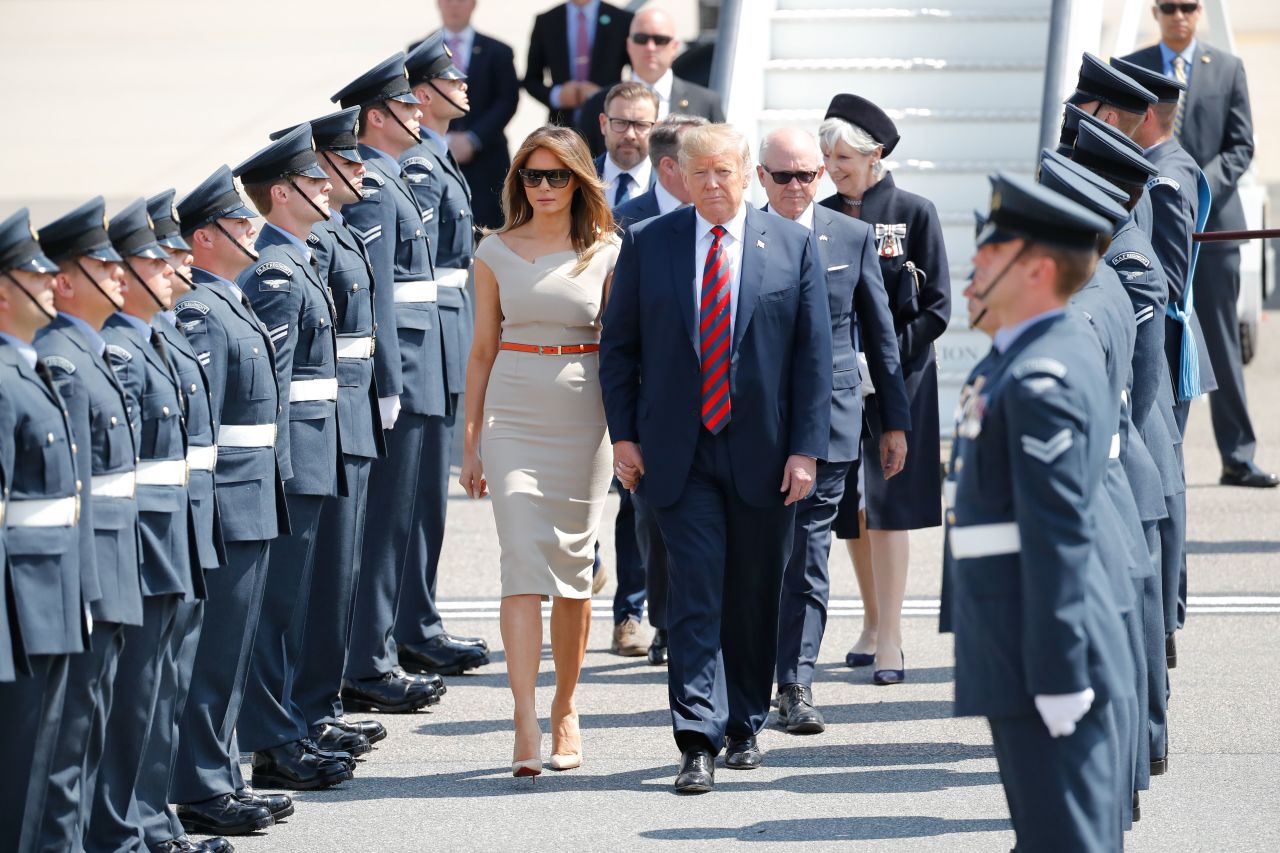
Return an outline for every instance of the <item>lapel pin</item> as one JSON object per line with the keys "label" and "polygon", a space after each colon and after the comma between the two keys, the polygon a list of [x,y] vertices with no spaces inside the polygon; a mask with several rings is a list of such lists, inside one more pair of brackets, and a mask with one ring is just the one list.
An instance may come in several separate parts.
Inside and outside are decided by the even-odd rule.
{"label": "lapel pin", "polygon": [[686,98],[679,101],[679,106],[682,108],[688,108],[690,101]]}
{"label": "lapel pin", "polygon": [[1209,64],[1211,61],[1211,56],[1207,55],[1202,55],[1201,60],[1202,64]]}
{"label": "lapel pin", "polygon": [[599,19],[599,23],[602,25],[608,25],[611,21],[611,17],[607,14],[602,14]]}
{"label": "lapel pin", "polygon": [[765,243],[758,239],[756,244],[758,248],[764,249],[765,247]]}

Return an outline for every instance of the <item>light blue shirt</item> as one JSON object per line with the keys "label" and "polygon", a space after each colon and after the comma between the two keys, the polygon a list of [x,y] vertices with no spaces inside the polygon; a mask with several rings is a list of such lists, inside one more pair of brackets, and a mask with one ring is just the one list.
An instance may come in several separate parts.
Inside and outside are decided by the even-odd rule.
{"label": "light blue shirt", "polygon": [[290,243],[299,249],[303,254],[304,261],[310,263],[312,253],[311,250],[304,240],[269,222],[263,225],[263,231],[270,229],[283,237]]}
{"label": "light blue shirt", "polygon": [[177,321],[175,312],[171,310],[158,312],[157,317],[163,317],[171,325],[176,326]]}
{"label": "light blue shirt", "polygon": [[117,312],[117,316],[124,320],[137,331],[142,335],[144,340],[149,341],[152,329],[149,323],[133,315],[123,312]]}
{"label": "light blue shirt", "polygon": [[378,156],[386,160],[392,166],[392,174],[400,174],[401,170],[400,164],[396,158],[385,152],[372,146],[366,146]]}
{"label": "light blue shirt", "polygon": [[445,137],[424,125],[420,125],[420,133],[424,142],[429,142],[435,147],[440,155],[447,157],[448,149],[448,144]]}
{"label": "light blue shirt", "polygon": [[1061,315],[1066,312],[1062,309],[1052,309],[1029,318],[1015,325],[1001,328],[995,332],[993,339],[993,345],[998,352],[1005,353],[1027,329],[1039,322]]}
{"label": "light blue shirt", "polygon": [[225,286],[238,302],[243,302],[244,298],[243,291],[236,283],[198,267],[193,265],[192,269],[200,269],[219,283]]}
{"label": "light blue shirt", "polygon": [[34,370],[38,356],[37,352],[32,344],[23,341],[7,333],[0,332],[0,340],[15,348],[26,363]]}
{"label": "light blue shirt", "polygon": [[[580,6],[572,2],[566,2],[568,52],[570,67],[570,80],[576,79],[574,72],[574,66],[578,29],[579,11],[584,13],[586,21],[588,54],[593,48],[599,14],[600,0],[591,0]],[[560,107],[560,85],[552,87],[550,95],[551,102],[555,107]]]}
{"label": "light blue shirt", "polygon": [[59,316],[64,318],[71,322],[74,327],[84,335],[97,354],[101,356],[105,350],[106,344],[105,340],[100,335],[99,331],[94,329],[82,319],[70,314],[63,312],[59,312]]}
{"label": "light blue shirt", "polygon": [[1195,50],[1197,46],[1197,42],[1194,38],[1186,49],[1180,53],[1176,53],[1161,41],[1159,45],[1163,66],[1163,73],[1171,77],[1175,77],[1173,62],[1175,56],[1183,56],[1188,87],[1190,86],[1193,70],[1193,61]]}

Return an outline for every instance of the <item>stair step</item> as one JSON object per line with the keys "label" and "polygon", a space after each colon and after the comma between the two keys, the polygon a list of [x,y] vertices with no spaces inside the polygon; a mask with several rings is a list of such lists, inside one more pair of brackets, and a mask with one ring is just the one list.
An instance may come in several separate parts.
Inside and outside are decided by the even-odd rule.
{"label": "stair step", "polygon": [[[783,11],[850,10],[862,10],[889,13],[915,13],[933,11],[941,4],[935,0],[933,7],[900,2],[895,4],[892,0],[778,0],[777,7]],[[989,13],[999,10],[1025,12],[1038,11],[1049,12],[1051,0],[945,0],[949,11],[971,10]]]}
{"label": "stair step", "polygon": [[1044,73],[1042,62],[952,61],[922,58],[908,60],[876,58],[872,59],[842,59],[772,60],[765,63],[765,106],[769,109],[824,109],[835,92],[854,92],[870,99],[886,109],[945,109],[955,104],[964,104],[968,109],[986,110],[1039,107]]}
{"label": "stair step", "polygon": [[906,59],[925,56],[949,60],[981,60],[996,54],[1006,61],[1044,61],[1048,36],[1047,15],[1040,12],[1023,12],[1018,10],[953,12],[935,9],[925,10],[845,9],[841,10],[790,10],[773,13],[770,56],[775,59],[803,59],[814,56],[865,56],[869,54]]}

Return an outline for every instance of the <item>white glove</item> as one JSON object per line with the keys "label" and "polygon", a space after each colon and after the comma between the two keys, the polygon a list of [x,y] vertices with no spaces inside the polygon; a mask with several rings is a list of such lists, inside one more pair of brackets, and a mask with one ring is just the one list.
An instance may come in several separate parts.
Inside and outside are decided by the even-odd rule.
{"label": "white glove", "polygon": [[388,430],[393,428],[398,418],[401,408],[400,398],[398,394],[390,397],[380,397],[378,400],[379,411],[383,429]]}
{"label": "white glove", "polygon": [[1037,709],[1052,737],[1069,736],[1075,732],[1077,722],[1088,712],[1094,701],[1095,694],[1092,688],[1087,688],[1083,691],[1069,694],[1047,695],[1037,695],[1034,700]]}

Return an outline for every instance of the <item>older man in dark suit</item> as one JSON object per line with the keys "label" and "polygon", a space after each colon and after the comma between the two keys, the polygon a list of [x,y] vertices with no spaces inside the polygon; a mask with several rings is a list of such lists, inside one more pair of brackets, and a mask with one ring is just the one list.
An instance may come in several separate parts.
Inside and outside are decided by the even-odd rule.
{"label": "older man in dark suit", "polygon": [[[1155,3],[1152,11],[1161,31],[1161,42],[1124,58],[1138,65],[1185,82],[1189,86],[1175,121],[1175,132],[1182,145],[1204,171],[1212,194],[1212,207],[1205,229],[1211,231],[1245,229],[1244,209],[1237,192],[1237,183],[1250,164],[1254,150],[1252,122],[1245,71],[1240,58],[1196,40],[1196,28],[1203,14],[1203,4],[1197,2]],[[1210,396],[1211,416],[1223,466],[1221,484],[1272,488],[1280,484],[1280,478],[1259,469],[1253,462],[1257,443],[1248,412],[1243,377],[1236,303],[1240,285],[1240,251],[1237,243],[1214,242],[1203,245],[1193,282],[1196,304],[1218,387]]]}
{"label": "older man in dark suit", "polygon": [[550,108],[549,123],[571,127],[575,121],[575,114],[588,98],[620,80],[622,71],[627,62],[626,40],[632,17],[631,13],[601,0],[569,0],[535,17],[523,86],[536,99]]}

